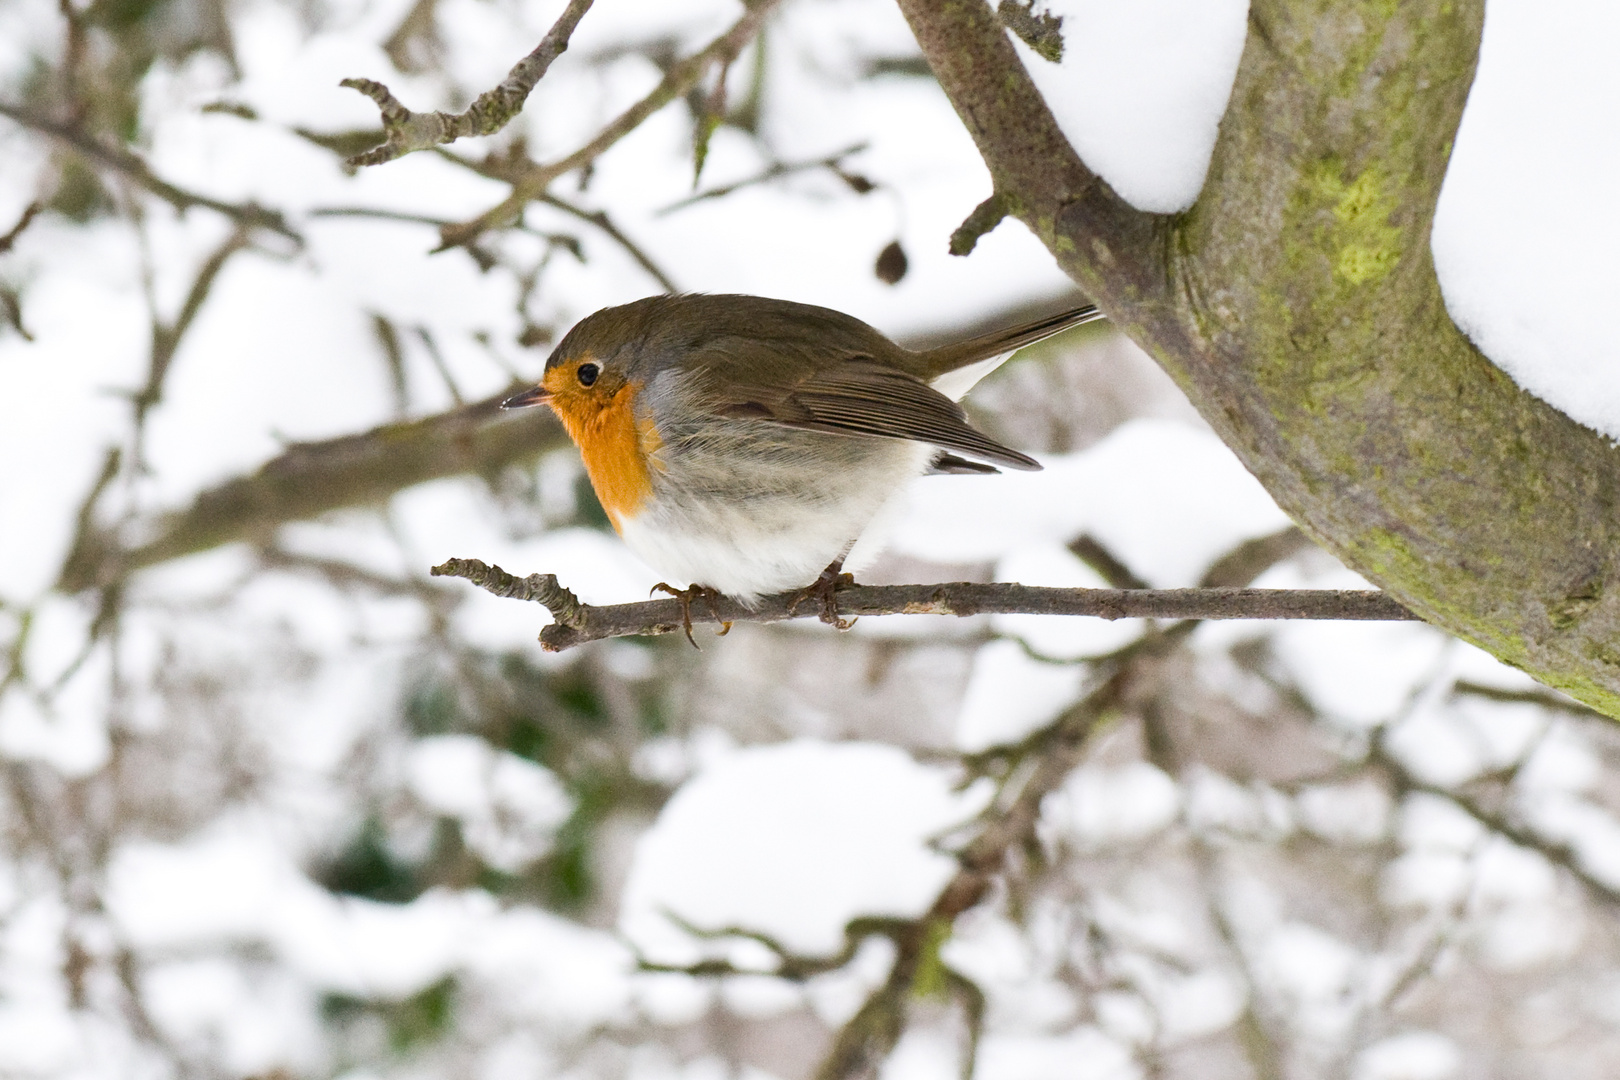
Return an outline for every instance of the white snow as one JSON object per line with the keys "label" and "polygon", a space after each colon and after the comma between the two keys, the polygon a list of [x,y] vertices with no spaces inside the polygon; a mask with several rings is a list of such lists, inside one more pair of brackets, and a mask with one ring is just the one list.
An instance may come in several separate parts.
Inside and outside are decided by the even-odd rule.
{"label": "white snow", "polygon": [[1079,665],[1053,663],[1031,657],[1019,642],[1008,640],[989,643],[977,651],[957,722],[957,746],[970,752],[1016,742],[1049,723],[1077,697],[1085,670]]}
{"label": "white snow", "polygon": [[1355,1080],[1441,1080],[1456,1075],[1462,1064],[1461,1052],[1452,1040],[1435,1032],[1409,1031],[1382,1039],[1362,1052],[1356,1063]]}
{"label": "white snow", "polygon": [[1611,437],[1620,437],[1620,336],[1614,313],[1620,282],[1620,201],[1615,198],[1616,177],[1620,177],[1620,140],[1615,139],[1615,117],[1620,115],[1620,6],[1584,0],[1488,0],[1479,63],[1437,208],[1432,238],[1434,260],[1448,309],[1461,329],[1517,383],[1575,419]]}
{"label": "white snow", "polygon": [[411,747],[407,768],[409,788],[430,808],[461,821],[467,844],[494,868],[516,873],[551,849],[551,833],[568,817],[573,805],[554,774],[543,767],[510,753],[494,749],[486,740],[470,735],[448,735],[421,739]]}
{"label": "white snow", "polygon": [[[698,941],[674,923],[757,928],[804,952],[835,952],[853,915],[921,912],[956,865],[931,840],[972,816],[984,794],[953,792],[954,774],[878,744],[801,741],[741,748],[716,728],[666,739],[636,759],[641,775],[681,785],[634,850],[617,930],[591,928],[525,904],[503,909],[481,890],[434,891],[402,906],[333,897],[304,873],[311,836],[326,835],[352,753],[392,714],[378,694],[428,627],[414,601],[340,594],[310,574],[255,575],[244,546],[177,560],[137,577],[120,645],[121,678],[148,683],[185,663],[242,673],[243,717],[209,716],[212,731],[242,723],[291,778],[265,806],[168,839],[124,839],[112,857],[102,946],[115,933],[144,955],[147,999],[163,1029],[245,1074],[309,1070],[322,993],[406,997],[448,975],[474,981],[514,1028],[583,1034],[631,1015],[679,1026],[719,1005],[752,1018],[806,1006],[827,1024],[844,1023],[886,973],[893,948],[871,940],[848,969],[797,988],[769,978],[714,984],[635,972],[631,946],[675,962],[713,954],[768,968],[758,943]],[[478,271],[461,253],[429,255],[432,230],[306,212],[362,204],[452,217],[484,209],[500,188],[425,153],[354,177],[280,124],[336,130],[375,122],[372,103],[335,83],[347,74],[379,77],[419,108],[498,77],[562,6],[443,2],[451,79],[401,75],[378,47],[407,4],[346,2],[338,18],[309,27],[287,5],[249,3],[239,25],[240,86],[216,60],[157,67],[145,85],[153,169],[201,192],[288,208],[310,242],[301,252],[273,238],[230,263],[178,356],[147,436],[152,475],[110,493],[105,518],[183,506],[208,484],[255,469],[291,441],[342,434],[392,419],[394,406],[369,314],[401,326],[413,416],[449,407],[453,396],[412,335],[430,331],[464,397],[488,395],[544,359],[509,342],[519,322],[511,276]],[[914,46],[892,3],[787,3],[774,30],[767,145],[786,161],[871,143],[845,165],[883,186],[862,198],[814,172],[659,216],[692,191],[685,119],[670,109],[603,158],[581,204],[606,208],[684,288],[782,295],[846,309],[901,337],[1066,288],[1050,257],[1020,225],[1003,225],[967,260],[946,256],[944,239],[991,186],[967,134],[931,80],[856,78],[862,57],[907,55]],[[1481,65],[1441,198],[1432,246],[1449,308],[1465,331],[1522,385],[1600,431],[1620,437],[1618,210],[1620,13],[1600,2],[1490,0]],[[50,594],[84,489],[127,428],[125,393],[145,380],[147,327],[137,238],[120,224],[71,227],[46,215],[0,261],[36,341],[0,329],[0,646],[31,604],[30,676],[46,686],[70,668],[88,631],[93,606]],[[1080,453],[1047,456],[1045,473],[921,480],[907,492],[891,546],[904,557],[989,566],[997,579],[1056,585],[1102,584],[1065,546],[1090,532],[1154,586],[1192,585],[1230,547],[1288,523],[1257,483],[1211,434],[1176,422],[1135,420]],[[1581,932],[1546,861],[1496,843],[1454,805],[1353,787],[1318,787],[1297,800],[1210,774],[1173,780],[1150,765],[1089,763],[1046,803],[1043,828],[1094,852],[1175,826],[1262,840],[1302,827],[1347,844],[1392,838],[1404,851],[1381,885],[1389,904],[1444,912],[1475,897],[1499,908],[1481,937],[1489,961],[1519,968],[1570,954]],[[1599,800],[1604,763],[1586,738],[1527,706],[1422,697],[1436,672],[1521,690],[1529,679],[1419,626],[1295,624],[1267,628],[1278,667],[1351,738],[1391,721],[1388,748],[1424,779],[1461,779],[1529,757],[1514,781],[1526,821],[1571,846],[1602,881],[1620,881],[1620,832]],[[1246,5],[1233,0],[1058,1],[1068,49],[1062,66],[1021,53],[1080,155],[1135,206],[1172,212],[1197,197],[1242,44]],[[590,529],[514,530],[477,479],[449,479],[279,533],[285,548],[409,580],[450,555],[557,573],[588,602],[639,600],[657,578],[610,536]],[[1134,1077],[1129,1044],[1145,1031],[1140,999],[1121,994],[1096,1003],[1100,1026],[1072,1029],[1076,1003],[1018,927],[964,919],[943,955],[989,984],[995,1024],[982,1049],[981,1078]],[[464,734],[421,740],[400,761],[401,793],[429,812],[460,818],[469,844],[492,865],[515,868],[547,849],[570,804],[552,773]],[[1142,624],[1005,615],[973,624],[1001,638],[979,648],[955,722],[955,748],[971,751],[1025,737],[1075,700],[1086,666],[1067,662],[1122,646]],[[60,992],[65,912],[7,869],[1,888],[0,1071],[93,1076],[87,1052],[119,1060],[119,1035],[76,1016]],[[690,48],[737,17],[733,0],[644,0],[595,7],[522,121],[539,156],[566,154],[657,79],[655,66],[633,55],[589,73],[580,58],[618,41],[670,36]],[[12,687],[0,699],[0,756],[59,777],[91,777],[114,752],[105,713],[112,658],[99,652],[48,702]],[[1285,918],[1275,896],[1243,896],[1262,962],[1333,1025],[1361,958],[1339,940]],[[562,330],[577,317],[657,288],[619,249],[572,219],[535,207],[534,228],[578,232],[590,262],[560,255],[527,313]],[[217,216],[154,209],[146,221],[160,313],[177,312],[195,268],[226,235]],[[452,583],[448,633],[470,649],[528,655],[546,612]],[[1455,1046],[1425,1031],[1377,1042],[1356,1062],[1358,1080],[1440,1080],[1458,1069]],[[1233,1018],[1243,992],[1210,972],[1154,989],[1169,1031],[1217,1031]],[[0,8],[0,72],[58,47],[49,4]],[[0,227],[25,206],[44,154],[1,119]],[[1099,916],[1169,950],[1186,946],[1186,925],[1134,897],[1099,900]],[[956,1044],[914,1028],[883,1072],[896,1080],[954,1071]],[[768,162],[759,145],[723,130],[714,141],[704,185],[747,179]],[[491,1076],[558,1072],[539,1035],[511,1041]],[[710,1077],[725,1067],[711,1057],[681,1063],[636,1051],[626,1075]],[[260,662],[272,630],[322,669],[302,683]],[[1355,575],[1293,565],[1263,584],[1360,587]],[[871,260],[898,236],[912,263],[898,287],[876,283]],[[121,721],[138,736],[181,721],[138,701]],[[620,674],[655,676],[647,651],[629,646],[602,661]],[[554,503],[578,470],[562,453],[541,470]],[[222,97],[252,105],[267,122],[196,111]],[[1202,649],[1260,631],[1249,624],[1199,631]]]}
{"label": "white snow", "polygon": [[[1620,439],[1620,338],[1611,314],[1620,287],[1620,202],[1613,198],[1614,177],[1620,176],[1620,142],[1613,138],[1612,118],[1620,113],[1620,7],[1588,0],[1489,0],[1475,78],[1437,207],[1432,237],[1435,266],[1450,313],[1478,347],[1520,385],[1589,427]],[[1048,62],[1009,34],[1055,119],[1082,159],[1132,205],[1144,210],[1171,214],[1193,205],[1202,184],[1244,44],[1248,6],[1245,0],[1156,0],[1127,4],[1090,0],[1050,0],[1035,7],[1063,18],[1063,61]]]}
{"label": "white snow", "polygon": [[1282,528],[1289,522],[1259,484],[1212,434],[1169,420],[1133,420],[1080,454],[1044,456],[1044,471],[984,477],[935,477],[919,480],[908,493],[912,506],[890,537],[893,550],[946,563],[1002,558],[1029,545],[1064,545],[1088,531],[1126,561],[1137,574],[1159,588],[1194,584],[1211,563],[1238,542]]}
{"label": "white snow", "polygon": [[[896,748],[876,744],[801,741],[741,750],[709,763],[670,800],[651,829],[641,837],[622,902],[621,928],[650,957],[668,962],[692,962],[705,949],[670,917],[707,932],[737,925],[773,935],[793,950],[818,954],[835,953],[842,943],[845,922],[860,914],[916,915],[926,908],[954,870],[954,861],[929,846],[930,838],[968,819],[981,802],[981,792],[954,793],[948,772],[920,765]],[[759,945],[729,945],[768,970],[770,957]]]}
{"label": "white snow", "polygon": [[1062,18],[1063,55],[1060,63],[1048,62],[1011,34],[1028,72],[1066,137],[1084,162],[1128,202],[1143,210],[1170,214],[1191,207],[1202,185],[1242,52],[1247,26],[1248,0],[1136,0],[1127,4],[1104,0],[1046,0],[1035,7]]}

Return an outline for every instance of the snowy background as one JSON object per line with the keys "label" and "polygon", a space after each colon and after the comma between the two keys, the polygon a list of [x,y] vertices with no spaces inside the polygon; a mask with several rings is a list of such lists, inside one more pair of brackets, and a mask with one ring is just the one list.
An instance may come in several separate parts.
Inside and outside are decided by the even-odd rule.
{"label": "snowy background", "polygon": [[[537,375],[553,339],[593,309],[660,291],[659,281],[607,230],[543,204],[474,259],[402,215],[454,221],[499,202],[504,186],[430,153],[350,175],[320,138],[375,126],[376,108],[337,80],[377,77],[415,108],[458,107],[498,80],[562,10],[555,0],[132,1],[61,9],[46,0],[0,0],[0,102],[137,148],[157,177],[210,198],[278,209],[303,242],[260,229],[233,247],[231,220],[202,206],[180,215],[115,168],[91,167],[60,138],[0,116],[0,231],[37,199],[49,205],[0,259],[0,571],[0,1077],[806,1077],[889,976],[902,938],[954,879],[959,852],[1059,738],[1069,761],[985,901],[930,937],[885,1079],[957,1076],[972,1030],[984,1080],[1112,1077],[1606,1077],[1620,1059],[1620,739],[1609,725],[1474,650],[1419,625],[1231,623],[1184,629],[1040,617],[865,619],[846,636],[819,625],[736,628],[726,639],[614,641],[554,658],[533,640],[545,612],[425,575],[452,555],[556,574],[588,601],[639,600],[657,578],[608,532],[570,449],[433,482],[142,570],[116,589],[59,590],[60,568],[87,529],[139,541],[202,493],[303,444],[449,410]],[[667,107],[555,194],[612,222],[679,289],[765,293],[843,309],[908,342],[1011,323],[1073,298],[1046,252],[1014,222],[954,260],[945,239],[989,190],[989,177],[893,6],[880,0],[787,0],[729,74],[730,121],[715,131],[698,191],[737,190],[693,203],[692,102]],[[917,481],[873,580],[1103,585],[1107,553],[1153,586],[1191,585],[1245,541],[1274,537],[1259,585],[1357,588],[1357,576],[1286,537],[1287,520],[1145,356],[1103,326],[1032,349],[969,399],[986,430],[1042,457],[1044,473]],[[1521,384],[1599,430],[1620,437],[1620,371],[1615,352],[1620,13],[1599,2],[1490,0],[1480,69],[1439,209],[1433,246],[1457,322]],[[1232,0],[1051,3],[1075,28],[1063,67],[1023,54],[1076,148],[1133,204],[1169,212],[1195,199],[1243,42],[1245,6]],[[537,161],[568,154],[738,17],[730,0],[599,0],[509,133],[455,149],[472,160],[520,135]],[[148,403],[155,328],[175,326],[202,266],[229,251]],[[909,258],[898,284],[880,281],[873,262],[894,241]]]}

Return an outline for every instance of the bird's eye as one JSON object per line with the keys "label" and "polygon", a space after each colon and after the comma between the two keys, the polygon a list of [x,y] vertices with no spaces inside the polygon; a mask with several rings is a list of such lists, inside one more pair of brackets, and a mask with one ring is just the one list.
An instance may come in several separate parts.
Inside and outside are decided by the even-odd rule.
{"label": "bird's eye", "polygon": [[589,387],[593,385],[599,376],[600,370],[597,364],[591,363],[585,363],[580,365],[577,371],[577,378],[582,386]]}

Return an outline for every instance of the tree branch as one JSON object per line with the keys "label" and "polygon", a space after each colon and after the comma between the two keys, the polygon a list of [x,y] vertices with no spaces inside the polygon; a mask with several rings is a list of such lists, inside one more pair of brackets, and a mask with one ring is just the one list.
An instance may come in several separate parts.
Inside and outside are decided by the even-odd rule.
{"label": "tree branch", "polygon": [[[387,424],[362,433],[295,445],[250,474],[231,479],[199,495],[189,508],[138,520],[117,531],[98,528],[84,516],[57,584],[62,591],[75,592],[114,582],[139,569],[227,543],[262,540],[278,526],[348,506],[382,502],[401,489],[430,480],[469,473],[489,474],[521,460],[569,445],[566,434],[549,410],[532,410],[519,414],[501,413],[497,404],[511,393],[511,388],[487,399],[421,419]],[[1027,321],[1074,303],[1068,298],[1053,298],[994,313],[980,322],[910,342],[914,348],[956,341],[1021,321]]]}
{"label": "tree branch", "polygon": [[542,192],[536,200],[593,225],[614,241],[668,293],[676,293],[681,291],[669,276],[648,256],[644,250],[619,229],[603,210],[588,211],[548,192]]}
{"label": "tree branch", "polygon": [[[898,953],[888,979],[842,1029],[816,1075],[818,1080],[849,1080],[874,1076],[903,1031],[907,1002],[930,968],[943,969],[938,950],[950,934],[956,918],[983,901],[1011,853],[1035,842],[1042,804],[1082,761],[1097,726],[1124,709],[1150,714],[1175,667],[1162,662],[1181,646],[1198,623],[1189,619],[1139,638],[1094,666],[1096,680],[1087,694],[1046,727],[1014,743],[961,758],[971,777],[989,775],[998,764],[999,789],[977,835],[957,852],[959,869],[938,895],[930,910],[903,932],[889,933]],[[1244,585],[1293,551],[1286,531],[1241,545],[1216,562],[1205,575],[1205,581],[1224,577],[1234,585]],[[969,999],[969,1032],[977,1027]],[[974,1051],[970,1041],[968,1064]]]}
{"label": "tree branch", "polygon": [[1513,690],[1479,683],[1467,680],[1458,680],[1453,685],[1450,692],[1453,696],[1468,695],[1504,703],[1523,703],[1576,716],[1602,720],[1610,719],[1603,714],[1553,691],[1543,690]]}
{"label": "tree branch", "polygon": [[1581,852],[1568,843],[1546,837],[1527,825],[1517,822],[1507,813],[1488,808],[1476,798],[1422,779],[1414,774],[1396,755],[1390,752],[1380,734],[1370,744],[1368,757],[1369,763],[1381,769],[1401,793],[1422,793],[1444,800],[1460,809],[1485,829],[1526,850],[1534,851],[1569,874],[1598,900],[1611,905],[1620,905],[1620,889],[1597,875],[1589,868]]}
{"label": "tree branch", "polygon": [[685,94],[712,68],[730,64],[753,37],[778,0],[754,0],[732,27],[699,52],[673,66],[654,90],[607,125],[594,139],[568,156],[548,165],[534,165],[514,179],[512,193],[496,206],[474,219],[441,229],[441,250],[469,244],[484,232],[516,219],[528,202],[538,197],[554,180],[593,161],[665,105]]}
{"label": "tree branch", "polygon": [[[1161,248],[1152,239],[1161,234],[1161,220],[1130,206],[1080,160],[1030,80],[994,9],[988,4],[940,4],[931,0],[898,0],[930,66],[991,171],[994,194],[972,212],[952,238],[952,251],[963,254],[1005,214],[1016,214],[1054,253],[1078,241],[1088,245],[1082,258],[1106,261],[1110,288],[1097,291],[1100,305],[1116,320],[1111,304],[1127,296],[1150,302],[1166,291]],[[1067,233],[1059,244],[1058,213],[1070,207],[1076,211],[1064,226],[1084,230],[1084,236]],[[1065,265],[1065,269],[1087,291],[1092,283]],[[1128,321],[1120,327],[1141,341]],[[1119,304],[1121,317],[1131,312]]]}
{"label": "tree branch", "polygon": [[344,506],[380,502],[407,486],[452,475],[493,472],[514,462],[569,444],[560,424],[543,409],[522,414],[502,413],[498,407],[508,392],[424,419],[388,424],[357,435],[292,446],[250,475],[236,478],[198,495],[189,508],[138,522],[117,533],[82,530],[61,572],[57,587],[69,593],[112,583],[141,568],[231,542],[263,539],[285,522],[310,518]]}
{"label": "tree branch", "polygon": [[26,207],[16,224],[6,233],[0,237],[0,255],[10,251],[18,237],[25,231],[35,218],[44,208],[42,203],[36,200]]}
{"label": "tree branch", "polygon": [[866,150],[869,144],[863,141],[833,154],[812,160],[793,162],[776,161],[755,175],[736,182],[705,190],[665,206],[656,211],[654,216],[663,217],[701,202],[721,198],[748,187],[765,183],[787,176],[814,170],[826,169],[832,171],[858,194],[867,194],[876,187],[870,180],[844,171],[842,167],[843,159]]}
{"label": "tree branch", "polygon": [[1620,448],[1519,389],[1457,330],[1447,314],[1428,248],[1434,208],[1477,59],[1483,0],[1422,0],[1393,6],[1374,0],[1254,0],[1249,34],[1203,188],[1194,207],[1173,217],[1144,214],[1126,205],[1075,159],[988,5],[899,0],[925,54],[987,160],[995,185],[1090,298],[1165,367],[1226,443],[1313,539],[1426,619],[1613,717],[1620,712]]}
{"label": "tree branch", "polygon": [[455,115],[442,112],[416,113],[404,107],[382,83],[362,78],[345,78],[339,85],[357,90],[372,99],[379,106],[386,139],[385,144],[347,159],[346,164],[355,168],[388,162],[411,152],[449,143],[461,138],[494,134],[506,126],[522,109],[533,88],[545,74],[553,61],[567,49],[570,36],[594,0],[572,0],[533,51],[517,63],[497,87],[480,95],[466,111]]}
{"label": "tree branch", "polygon": [[164,322],[157,311],[155,298],[150,298],[152,326],[148,376],[145,385],[131,397],[134,410],[137,451],[135,456],[137,467],[141,466],[144,456],[141,450],[147,415],[162,400],[164,383],[180,344],[206,301],[220,273],[230,258],[250,245],[252,233],[250,228],[239,223],[222,243],[201,265],[175,319],[169,323]]}
{"label": "tree branch", "polygon": [[55,138],[91,162],[119,173],[180,211],[199,206],[220,213],[243,227],[259,227],[275,232],[301,245],[302,237],[288,225],[281,214],[252,203],[234,204],[186,190],[166,181],[154,174],[142,158],[121,146],[110,145],[72,126],[55,122],[28,109],[0,102],[0,114],[29,129]]}
{"label": "tree branch", "polygon": [[[844,615],[925,614],[964,616],[1009,613],[1090,616],[1112,620],[1123,618],[1208,619],[1258,619],[1411,620],[1417,617],[1377,591],[1291,590],[1233,588],[1155,589],[1042,588],[1010,583],[955,583],[936,585],[844,586],[836,590],[838,612]],[[463,578],[498,596],[539,602],[550,610],[555,621],[541,630],[540,641],[550,651],[562,651],[587,642],[620,636],[665,634],[682,630],[689,613],[691,623],[772,622],[819,616],[819,608],[791,592],[767,597],[751,608],[723,595],[714,602],[686,605],[675,599],[606,606],[585,605],[552,574],[533,574],[521,578],[476,559],[453,559],[431,569],[432,575]]]}

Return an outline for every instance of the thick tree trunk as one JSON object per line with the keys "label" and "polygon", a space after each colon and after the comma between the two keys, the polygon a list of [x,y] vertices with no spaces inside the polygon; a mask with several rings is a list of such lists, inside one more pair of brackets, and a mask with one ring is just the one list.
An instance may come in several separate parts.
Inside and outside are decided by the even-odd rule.
{"label": "thick tree trunk", "polygon": [[1049,116],[990,7],[981,0],[899,0],[930,63],[977,142],[1001,194],[1113,321],[1157,358],[1277,500],[1313,537],[1427,619],[1613,716],[1620,716],[1620,590],[1616,590],[1620,453],[1605,439],[1521,391],[1456,330],[1443,305],[1428,246],[1433,211],[1476,62],[1483,0],[1253,0],[1244,54],[1204,188],[1188,213],[1162,217],[1133,210],[1079,162]]}

